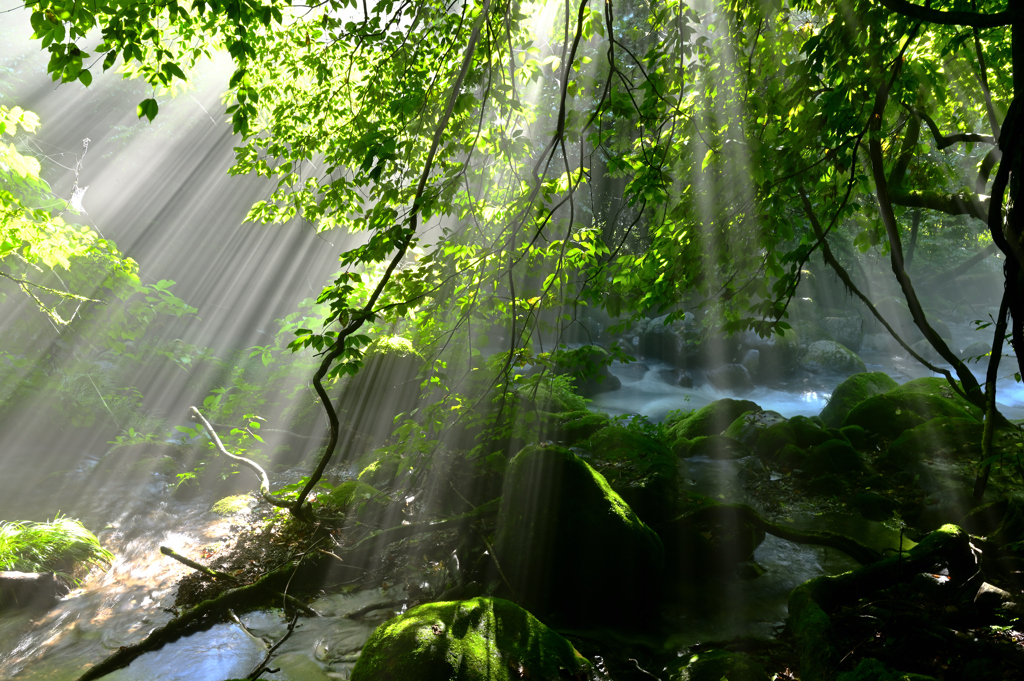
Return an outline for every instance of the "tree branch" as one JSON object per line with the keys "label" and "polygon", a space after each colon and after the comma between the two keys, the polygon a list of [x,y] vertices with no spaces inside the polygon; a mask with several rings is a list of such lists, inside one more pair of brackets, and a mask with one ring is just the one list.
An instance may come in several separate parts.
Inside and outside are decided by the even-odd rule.
{"label": "tree branch", "polygon": [[971,26],[977,28],[991,28],[1005,26],[1024,20],[1024,12],[1016,7],[992,14],[963,11],[950,11],[934,10],[929,7],[912,4],[906,0],[878,0],[880,4],[891,11],[906,17],[924,22],[945,25]]}

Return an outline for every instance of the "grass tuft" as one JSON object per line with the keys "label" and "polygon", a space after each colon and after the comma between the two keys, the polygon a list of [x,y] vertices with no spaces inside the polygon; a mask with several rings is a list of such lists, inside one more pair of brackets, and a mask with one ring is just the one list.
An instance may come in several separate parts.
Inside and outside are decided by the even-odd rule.
{"label": "grass tuft", "polygon": [[74,575],[77,567],[104,567],[110,564],[115,556],[101,546],[98,539],[78,521],[58,514],[52,521],[40,523],[27,521],[0,521],[0,570],[27,572],[53,572],[60,578],[70,583],[78,583]]}

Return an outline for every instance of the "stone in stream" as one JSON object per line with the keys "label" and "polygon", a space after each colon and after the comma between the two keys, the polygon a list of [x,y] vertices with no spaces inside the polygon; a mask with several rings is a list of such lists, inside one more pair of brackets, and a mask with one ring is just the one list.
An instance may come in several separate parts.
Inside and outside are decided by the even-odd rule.
{"label": "stone in stream", "polygon": [[691,439],[701,436],[715,435],[722,434],[731,423],[744,413],[752,411],[758,412],[762,409],[754,402],[747,400],[737,400],[725,398],[711,403],[693,412],[675,412],[669,415],[666,421],[668,427],[670,439],[675,440],[679,438]]}
{"label": "stone in stream", "polygon": [[[752,351],[757,351],[757,369],[750,372],[753,379],[760,381],[768,381],[780,379],[791,373],[796,367],[800,354],[799,336],[796,330],[790,328],[783,335],[773,334],[763,338],[751,329],[739,335],[740,350],[745,353]],[[749,356],[744,353],[743,357]]]}
{"label": "stone in stream", "polygon": [[832,341],[817,341],[809,346],[807,352],[801,360],[801,364],[806,370],[817,373],[827,373],[847,375],[865,371],[865,365],[858,355],[843,345]]}
{"label": "stone in stream", "polygon": [[504,484],[494,548],[505,578],[519,603],[546,621],[582,625],[650,626],[659,601],[658,588],[663,574],[664,550],[659,536],[647,526],[611,487],[606,479],[581,458],[559,446],[528,446],[509,462]]}
{"label": "stone in stream", "polygon": [[833,392],[827,404],[820,414],[822,420],[827,427],[834,428],[840,427],[851,409],[873,395],[884,393],[899,387],[893,379],[883,372],[856,373],[841,383]]}
{"label": "stone in stream", "polygon": [[742,364],[726,364],[707,371],[706,376],[709,383],[719,390],[746,393],[751,391],[754,387],[750,372]]}
{"label": "stone in stream", "polygon": [[978,341],[968,345],[960,352],[960,358],[970,365],[980,364],[980,366],[987,366],[987,362],[992,350],[990,342]]}
{"label": "stone in stream", "polygon": [[557,354],[557,362],[553,370],[554,375],[567,375],[573,380],[578,394],[585,397],[591,397],[597,394],[616,390],[621,387],[621,380],[609,372],[611,354],[605,348],[595,345],[584,345],[574,349],[563,351]]}
{"label": "stone in stream", "polygon": [[31,607],[43,609],[49,609],[64,595],[68,592],[67,587],[52,573],[30,573],[14,571],[0,571],[0,611],[8,609]]}
{"label": "stone in stream", "polygon": [[684,458],[703,457],[720,460],[725,459],[737,459],[747,456],[751,453],[750,448],[741,442],[725,435],[701,436],[690,441],[685,454],[681,454]]}
{"label": "stone in stream", "polygon": [[712,649],[694,654],[689,656],[685,667],[668,677],[670,681],[721,681],[725,678],[729,681],[769,681],[769,677],[761,666],[750,656],[741,652],[731,652],[723,650]]}
{"label": "stone in stream", "polygon": [[469,600],[430,603],[418,606],[380,625],[368,639],[352,672],[351,681],[506,681],[526,678],[536,681],[584,680],[591,677],[591,665],[569,642],[525,610],[506,600],[495,598],[475,598]]}
{"label": "stone in stream", "polygon": [[882,458],[888,464],[904,470],[912,469],[926,459],[931,460],[942,458],[965,459],[974,458],[980,455],[983,424],[973,419],[941,417],[926,422],[902,433],[890,446]]}
{"label": "stone in stream", "polygon": [[844,420],[843,426],[858,425],[868,431],[894,440],[903,432],[934,418],[943,417],[981,420],[981,410],[953,392],[946,381],[941,378],[923,378],[913,380],[884,394],[872,396],[852,409]]}
{"label": "stone in stream", "polygon": [[749,447],[755,446],[762,431],[775,424],[785,422],[786,418],[777,412],[773,411],[751,411],[746,412],[735,419],[724,432],[723,435],[739,441]]}
{"label": "stone in stream", "polygon": [[812,448],[804,464],[803,469],[812,476],[816,476],[828,474],[848,474],[865,472],[866,468],[863,458],[849,443],[841,440],[829,440]]}
{"label": "stone in stream", "polygon": [[863,317],[856,315],[845,317],[826,317],[821,322],[821,327],[829,333],[835,341],[855,352],[860,350],[864,334],[864,322]]}

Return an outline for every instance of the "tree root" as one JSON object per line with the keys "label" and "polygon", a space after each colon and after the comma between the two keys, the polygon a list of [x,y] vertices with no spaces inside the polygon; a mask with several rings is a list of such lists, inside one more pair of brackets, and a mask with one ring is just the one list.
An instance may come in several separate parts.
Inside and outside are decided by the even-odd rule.
{"label": "tree root", "polygon": [[895,586],[900,580],[922,572],[934,572],[940,565],[948,568],[952,588],[957,589],[975,581],[979,574],[978,560],[972,548],[967,534],[954,525],[946,525],[925,537],[922,542],[906,553],[886,558],[845,574],[815,578],[794,589],[789,598],[789,619],[787,625],[795,638],[800,661],[801,678],[805,681],[825,681],[833,676],[841,661],[831,634],[831,621],[827,612],[845,603],[858,600],[878,590]]}

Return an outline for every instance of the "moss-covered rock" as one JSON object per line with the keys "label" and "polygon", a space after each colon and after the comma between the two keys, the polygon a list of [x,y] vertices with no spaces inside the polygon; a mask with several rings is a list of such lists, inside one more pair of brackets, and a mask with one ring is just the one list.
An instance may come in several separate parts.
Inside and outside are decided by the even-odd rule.
{"label": "moss-covered rock", "polygon": [[796,433],[787,421],[770,426],[761,433],[754,448],[755,454],[768,462],[786,445],[796,445]]}
{"label": "moss-covered rock", "polygon": [[845,495],[849,488],[849,484],[844,476],[833,474],[825,474],[812,480],[807,483],[805,488],[808,494],[821,497],[841,497]]}
{"label": "moss-covered rock", "polygon": [[957,418],[941,417],[930,420],[904,432],[891,444],[883,458],[889,464],[906,470],[925,459],[933,459],[941,455],[959,457],[980,456],[983,424],[971,418]]}
{"label": "moss-covered rock", "polygon": [[886,394],[873,396],[854,407],[849,413],[843,423],[843,427],[852,426],[859,426],[868,432],[876,434],[888,439],[894,439],[907,430],[923,423],[924,419],[915,412],[902,406]]}
{"label": "moss-covered rock", "polygon": [[833,392],[828,403],[820,414],[822,420],[829,428],[836,428],[841,426],[851,409],[871,396],[888,392],[897,388],[897,383],[889,376],[882,372],[872,372],[854,374],[841,383]]}
{"label": "moss-covered rock", "polygon": [[817,341],[809,346],[807,352],[801,360],[801,364],[807,371],[845,375],[855,374],[866,370],[864,363],[857,354],[840,344],[832,341]]}
{"label": "moss-covered rock", "polygon": [[254,505],[255,501],[251,494],[239,494],[225,497],[217,501],[210,509],[212,513],[223,516],[232,516],[248,510]]}
{"label": "moss-covered rock", "polygon": [[685,457],[706,457],[714,459],[736,459],[750,455],[751,451],[749,447],[739,441],[724,435],[714,435],[695,438],[690,442]]}
{"label": "moss-covered rock", "polygon": [[609,415],[602,413],[583,410],[559,414],[552,419],[555,431],[554,438],[558,441],[568,446],[574,445],[591,437],[597,432],[611,423]]}
{"label": "moss-covered rock", "polygon": [[611,487],[606,479],[582,459],[562,447],[528,446],[513,458],[506,473],[494,548],[519,603],[546,620],[580,624],[650,625],[664,564],[664,551],[660,539]]}
{"label": "moss-covered rock", "polygon": [[749,516],[740,511],[740,507],[720,504],[707,498],[691,500],[691,508],[669,523],[658,528],[666,542],[669,570],[676,580],[702,582],[713,576],[736,574],[739,567],[752,559],[755,550],[765,538],[765,532],[761,527],[751,523]]}
{"label": "moss-covered rock", "polygon": [[584,345],[577,348],[558,353],[556,365],[553,370],[556,375],[565,375],[571,378],[579,395],[589,397],[601,393],[615,390],[621,387],[621,380],[609,372],[611,354],[605,348],[595,345]]}
{"label": "moss-covered rock", "polygon": [[800,447],[806,449],[820,444],[834,438],[829,432],[822,428],[820,424],[810,418],[801,415],[797,415],[789,419],[789,425],[792,429],[796,439],[795,444]]}
{"label": "moss-covered rock", "polygon": [[654,525],[670,517],[678,491],[678,463],[676,455],[662,443],[655,439],[620,426],[608,426],[597,431],[590,439],[588,445],[592,456],[588,462],[608,481],[614,491],[622,497],[644,522]]}
{"label": "moss-covered rock", "polygon": [[754,447],[762,431],[775,424],[785,422],[786,418],[777,412],[773,411],[750,411],[742,414],[730,424],[723,434],[728,437],[741,442],[749,447]]}
{"label": "moss-covered rock", "polygon": [[840,440],[829,440],[811,449],[810,453],[804,464],[804,470],[813,476],[829,474],[847,474],[863,472],[867,469],[860,454],[847,442]]}
{"label": "moss-covered rock", "polygon": [[840,428],[839,431],[844,438],[851,443],[851,445],[858,449],[861,449],[867,446],[870,440],[870,436],[864,428],[858,425],[851,425]]}
{"label": "moss-covered rock", "polygon": [[934,677],[913,673],[906,673],[898,671],[874,658],[863,658],[853,670],[839,674],[837,681],[935,681]]}
{"label": "moss-covered rock", "polygon": [[713,649],[708,651],[695,654],[690,657],[686,666],[678,672],[669,677],[671,681],[721,681],[725,678],[729,681],[768,681],[769,677],[761,666],[752,658],[744,653]]}
{"label": "moss-covered rock", "polygon": [[954,392],[948,381],[941,377],[925,377],[909,381],[889,392],[889,396],[899,400],[900,404],[905,405],[926,419],[942,416],[960,417],[965,416],[981,420],[983,416],[982,409]]}
{"label": "moss-covered rock", "polygon": [[363,517],[380,513],[385,509],[385,504],[381,502],[387,500],[374,487],[359,481],[347,481],[338,485],[325,494],[320,494],[316,499],[316,505],[332,507],[347,513],[354,513],[358,516]]}
{"label": "moss-covered rock", "polygon": [[803,469],[809,455],[807,451],[793,444],[785,444],[774,456],[774,460],[779,467],[789,469]]}
{"label": "moss-covered rock", "polygon": [[679,438],[693,439],[697,437],[722,434],[730,424],[743,414],[750,411],[761,411],[760,407],[754,402],[747,400],[737,400],[726,398],[711,403],[699,409],[689,413],[672,413],[667,421],[670,436],[673,441]]}
{"label": "moss-covered rock", "polygon": [[526,678],[542,681],[561,681],[568,678],[586,679],[590,665],[567,641],[528,612],[506,600],[491,598],[476,598],[465,601],[438,602],[421,605],[380,625],[368,639],[351,675],[352,681],[507,681]]}
{"label": "moss-covered rock", "polygon": [[868,491],[855,494],[849,499],[849,505],[856,510],[867,520],[884,521],[891,517],[893,512],[899,507],[899,503],[876,492]]}
{"label": "moss-covered rock", "polygon": [[372,452],[368,462],[363,467],[357,477],[359,481],[375,488],[382,488],[391,486],[402,471],[403,461],[402,456],[395,452],[385,450]]}

